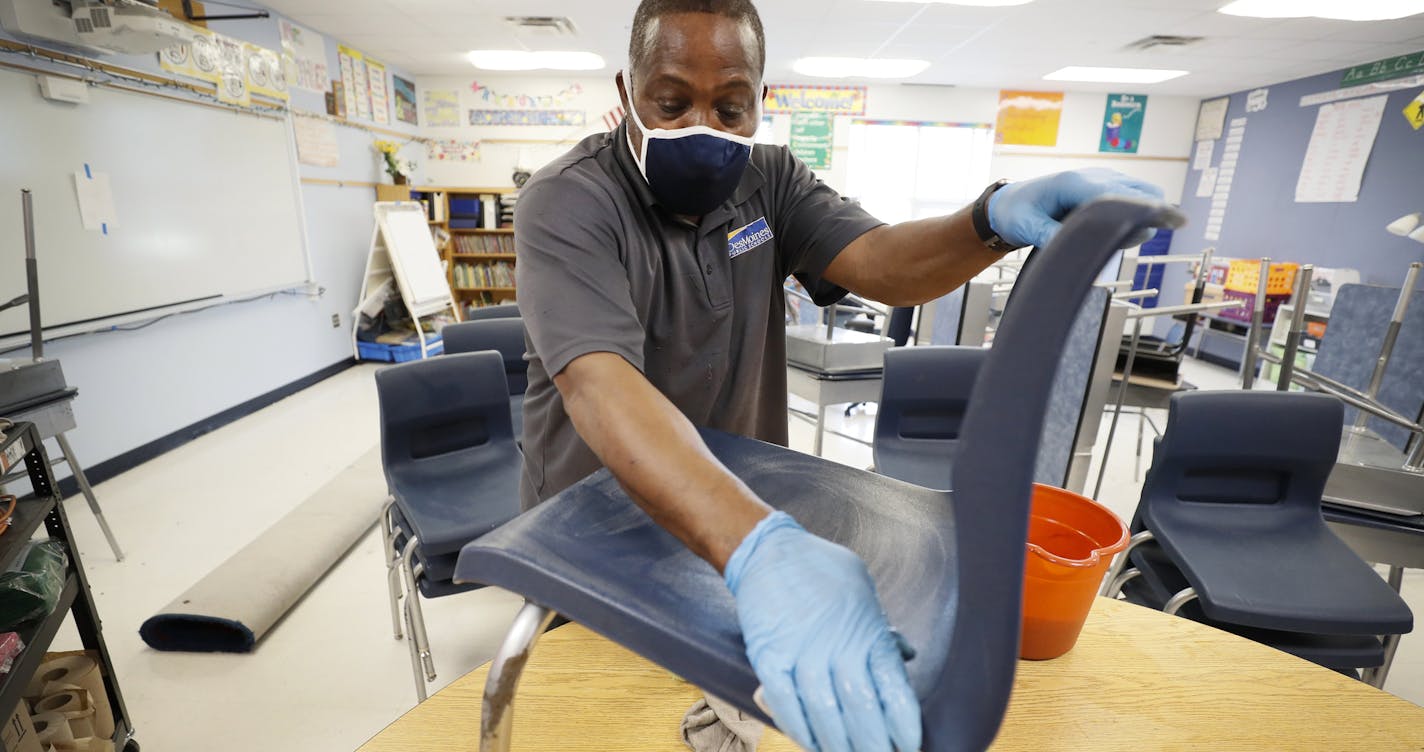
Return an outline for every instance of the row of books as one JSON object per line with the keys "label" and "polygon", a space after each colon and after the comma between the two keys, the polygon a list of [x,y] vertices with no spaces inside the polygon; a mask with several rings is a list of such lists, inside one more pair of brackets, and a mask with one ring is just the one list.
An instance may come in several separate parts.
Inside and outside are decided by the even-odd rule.
{"label": "row of books", "polygon": [[453,271],[455,286],[459,288],[490,287],[515,287],[515,281],[514,267],[506,262],[497,262],[490,264],[457,263]]}
{"label": "row of books", "polygon": [[460,235],[455,238],[455,252],[463,254],[506,253],[515,253],[514,237],[510,235]]}
{"label": "row of books", "polygon": [[503,304],[507,301],[498,298],[490,292],[479,292],[473,294],[466,299],[466,304],[464,308],[464,313],[467,320],[475,314],[478,309],[490,306]]}

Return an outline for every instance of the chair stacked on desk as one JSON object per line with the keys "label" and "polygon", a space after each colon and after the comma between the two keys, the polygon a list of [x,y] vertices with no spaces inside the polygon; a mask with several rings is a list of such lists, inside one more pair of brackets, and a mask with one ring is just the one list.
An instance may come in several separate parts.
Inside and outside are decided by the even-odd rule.
{"label": "chair stacked on desk", "polygon": [[1201,621],[1342,672],[1379,667],[1386,658],[1381,638],[1412,631],[1412,614],[1401,598],[1379,575],[1326,526],[1321,513],[1322,492],[1335,460],[1343,412],[1338,399],[1316,393],[1256,392],[1187,392],[1172,398],[1167,424],[1147,474],[1133,527],[1133,542],[1114,566],[1104,593]]}
{"label": "chair stacked on desk", "polygon": [[[518,309],[513,306],[492,306],[482,310],[502,311],[500,314],[446,326],[442,331],[446,354],[491,351],[498,352],[503,360],[515,437],[520,441],[523,431],[523,402],[528,383],[528,364],[525,358],[525,338],[522,318],[518,317]],[[513,309],[513,316],[502,313],[507,309]]]}
{"label": "chair stacked on desk", "polygon": [[452,582],[459,548],[516,516],[520,508],[518,484],[523,461],[513,431],[505,358],[496,350],[454,354],[392,366],[376,372],[381,428],[382,459],[391,499],[382,517],[394,635],[401,638],[403,617],[409,640],[418,700],[426,698],[426,682],[437,678],[418,597],[434,598],[472,590],[479,586]]}

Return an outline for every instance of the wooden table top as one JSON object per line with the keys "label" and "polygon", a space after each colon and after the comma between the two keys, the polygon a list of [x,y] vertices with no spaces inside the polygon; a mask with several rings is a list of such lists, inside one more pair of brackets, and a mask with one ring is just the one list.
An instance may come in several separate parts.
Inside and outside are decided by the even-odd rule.
{"label": "wooden table top", "polygon": [[[1318,750],[1343,751],[1424,750],[1424,708],[1275,650],[1196,623],[1118,601],[1099,598],[1075,649],[1057,660],[1019,663],[1010,705],[994,750],[1215,750]],[[632,750],[687,751],[678,734],[682,715],[700,696],[699,690],[666,671],[572,623],[544,635],[524,673],[515,707],[514,749],[523,752]],[[487,667],[479,667],[410,711],[360,748],[357,752],[472,752],[477,749],[481,695]],[[764,736],[760,749],[769,752],[794,752],[795,746],[773,730]]]}

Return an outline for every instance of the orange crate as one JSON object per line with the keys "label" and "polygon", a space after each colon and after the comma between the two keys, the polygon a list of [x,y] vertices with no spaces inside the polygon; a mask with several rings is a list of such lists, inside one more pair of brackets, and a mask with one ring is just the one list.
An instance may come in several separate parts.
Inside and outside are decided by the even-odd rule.
{"label": "orange crate", "polygon": [[[1228,290],[1249,293],[1253,295],[1258,291],[1260,260],[1233,260],[1224,286]],[[1267,295],[1291,295],[1294,291],[1295,280],[1299,265],[1291,262],[1271,263],[1267,283]]]}

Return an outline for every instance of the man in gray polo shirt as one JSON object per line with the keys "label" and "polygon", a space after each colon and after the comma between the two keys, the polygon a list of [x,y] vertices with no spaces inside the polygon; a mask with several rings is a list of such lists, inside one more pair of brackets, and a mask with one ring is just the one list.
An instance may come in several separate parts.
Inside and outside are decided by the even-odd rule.
{"label": "man in gray polo shirt", "polygon": [[782,730],[807,749],[915,751],[921,742],[918,703],[907,681],[899,646],[883,615],[865,566],[853,553],[809,534],[757,497],[710,454],[693,427],[706,426],[785,445],[787,438],[783,279],[794,275],[821,305],[836,301],[846,290],[893,305],[916,305],[952,291],[1012,248],[1047,242],[1062,217],[1082,202],[1109,193],[1161,196],[1157,189],[1109,172],[1069,173],[1017,184],[991,186],[974,207],[949,216],[888,227],[822,183],[784,147],[752,146],[763,96],[764,34],[751,0],[643,0],[633,21],[629,70],[616,78],[629,118],[612,133],[590,137],[539,172],[523,190],[516,218],[520,307],[527,327],[530,365],[525,410],[523,503],[532,507],[604,465],[652,518],[723,573],[735,598],[749,659],[763,685],[766,706]]}

